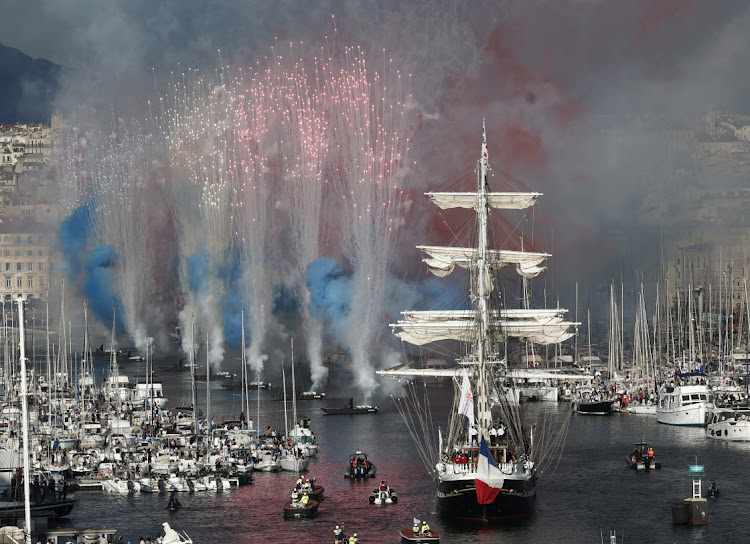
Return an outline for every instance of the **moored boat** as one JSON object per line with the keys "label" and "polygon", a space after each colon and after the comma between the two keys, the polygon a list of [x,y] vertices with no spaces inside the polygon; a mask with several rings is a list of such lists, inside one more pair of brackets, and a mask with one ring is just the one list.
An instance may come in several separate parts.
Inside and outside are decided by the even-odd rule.
{"label": "moored boat", "polygon": [[578,413],[589,415],[610,415],[613,411],[613,400],[579,400],[573,402],[573,409]]}
{"label": "moored boat", "polygon": [[750,409],[718,408],[710,411],[708,415],[708,423],[706,427],[706,436],[711,439],[728,441],[743,442],[750,441]]}
{"label": "moored boat", "polygon": [[683,385],[672,385],[666,384],[659,390],[657,407],[656,412],[657,422],[677,426],[697,426],[704,427],[707,423],[709,409],[713,406],[713,397],[705,384]]}

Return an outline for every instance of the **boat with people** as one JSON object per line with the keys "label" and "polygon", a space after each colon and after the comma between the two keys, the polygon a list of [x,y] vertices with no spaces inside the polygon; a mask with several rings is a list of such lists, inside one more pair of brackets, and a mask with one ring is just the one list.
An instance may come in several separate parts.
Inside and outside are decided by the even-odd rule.
{"label": "boat with people", "polygon": [[383,480],[378,487],[372,493],[369,498],[369,503],[378,505],[395,504],[398,500],[398,494]]}
{"label": "boat with people", "polygon": [[438,532],[431,528],[429,526],[426,521],[421,521],[415,517],[413,523],[413,528],[404,528],[399,531],[402,543],[421,544],[431,544],[439,542],[440,536]]}
{"label": "boat with people", "polygon": [[750,441],[750,409],[746,408],[735,408],[728,407],[724,408],[716,408],[709,411],[708,416],[708,422],[705,433],[708,438],[719,440],[739,442],[745,442]]}
{"label": "boat with people", "polygon": [[330,407],[324,407],[320,408],[328,415],[346,415],[369,414],[376,414],[378,411],[378,407],[370,405],[353,405],[353,398],[350,398],[348,402],[345,406],[340,408]]}
{"label": "boat with people", "polygon": [[377,470],[376,466],[369,460],[367,454],[361,451],[357,451],[349,456],[349,462],[346,470],[344,474],[346,478],[370,478],[375,477]]}
{"label": "boat with people", "polygon": [[706,376],[701,373],[678,374],[678,383],[666,383],[658,390],[658,399],[656,412],[657,422],[677,426],[694,426],[705,427],[708,421],[709,410],[713,407],[713,396],[705,383],[689,383],[683,384],[679,382],[694,377]]}
{"label": "boat with people", "polygon": [[283,511],[284,518],[287,519],[312,518],[318,513],[319,502],[312,499],[306,500],[293,500],[285,504]]}
{"label": "boat with people", "polygon": [[640,470],[647,471],[658,469],[661,469],[661,463],[654,460],[654,449],[645,442],[640,442],[635,444],[634,449],[629,456],[626,456],[626,465],[630,468],[640,471]]}
{"label": "boat with people", "polygon": [[[417,358],[432,343],[442,343],[435,349],[462,349],[457,355],[458,367],[453,379],[455,397],[446,434],[441,431],[434,448],[419,439],[418,452],[436,482],[437,512],[447,519],[493,521],[528,515],[533,511],[537,492],[537,478],[546,467],[548,458],[559,453],[572,411],[545,414],[546,422],[561,440],[536,442],[525,417],[526,403],[519,403],[514,384],[506,385],[506,374],[512,369],[509,357],[518,354],[518,345],[543,345],[558,344],[572,337],[578,324],[564,320],[565,308],[533,308],[533,300],[525,299],[520,309],[507,307],[505,290],[508,268],[521,275],[524,297],[529,294],[525,283],[543,272],[549,254],[530,250],[520,233],[494,232],[501,219],[494,221],[496,209],[523,211],[534,205],[541,194],[527,190],[521,182],[499,169],[490,169],[485,126],[483,122],[481,151],[476,170],[476,189],[467,191],[459,190],[460,184],[470,181],[469,168],[464,176],[451,179],[454,191],[426,193],[431,201],[442,209],[462,208],[475,214],[476,221],[466,221],[464,230],[455,232],[451,237],[464,247],[417,246],[425,256],[423,260],[438,278],[462,270],[470,309],[411,310],[402,312],[403,319],[390,326],[405,345],[416,346]],[[433,436],[435,432],[424,387],[419,388],[411,381],[405,385],[407,401],[394,398],[412,437]],[[406,375],[399,367],[378,371],[379,375],[401,379]],[[488,432],[501,421],[507,430],[502,441]],[[500,240],[517,244],[514,249],[494,248],[490,242]],[[514,190],[496,191],[489,186],[503,182]],[[435,308],[439,302],[427,301],[422,306]]]}

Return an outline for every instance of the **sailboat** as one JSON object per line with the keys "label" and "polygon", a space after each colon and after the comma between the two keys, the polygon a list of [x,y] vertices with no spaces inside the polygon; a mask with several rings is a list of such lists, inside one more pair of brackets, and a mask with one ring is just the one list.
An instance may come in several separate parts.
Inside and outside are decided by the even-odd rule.
{"label": "sailboat", "polygon": [[[499,271],[512,266],[524,278],[533,278],[544,270],[548,253],[491,249],[490,215],[493,209],[523,210],[533,205],[542,194],[528,191],[494,192],[490,190],[490,167],[485,127],[483,122],[482,146],[477,168],[477,190],[470,192],[431,192],[426,195],[441,209],[456,208],[473,209],[476,213],[476,229],[473,247],[417,246],[426,255],[424,261],[438,277],[448,276],[457,266],[470,272],[467,293],[472,308],[460,310],[405,311],[403,320],[391,325],[395,335],[408,344],[422,346],[444,341],[458,342],[463,348],[457,369],[442,369],[452,373],[456,396],[452,405],[447,437],[439,429],[437,443],[430,413],[413,414],[430,406],[429,400],[417,397],[421,394],[413,382],[406,386],[406,396],[395,401],[416,443],[417,449],[437,486],[436,503],[438,512],[446,519],[491,520],[529,514],[535,505],[537,478],[550,464],[544,454],[560,448],[570,417],[568,410],[551,426],[544,421],[531,425],[525,420],[523,408],[513,393],[512,369],[508,369],[507,358],[510,341],[557,344],[573,336],[577,323],[564,321],[565,309],[506,308],[501,298]],[[377,372],[383,376],[400,378],[412,376],[407,364]],[[503,428],[502,440],[494,432],[500,424]]]}
{"label": "sailboat", "polygon": [[[282,374],[284,390],[285,437],[287,454],[281,457],[280,461],[281,469],[287,471],[292,471],[298,473],[306,471],[309,465],[309,457],[303,453],[303,444],[297,443],[298,433],[294,436],[290,436],[290,428],[288,424],[287,417],[286,385],[282,362]],[[292,390],[295,390],[294,355],[293,337],[291,343],[291,348]],[[292,400],[293,408],[293,418],[295,429],[299,428],[297,424],[296,397],[293,396]]]}

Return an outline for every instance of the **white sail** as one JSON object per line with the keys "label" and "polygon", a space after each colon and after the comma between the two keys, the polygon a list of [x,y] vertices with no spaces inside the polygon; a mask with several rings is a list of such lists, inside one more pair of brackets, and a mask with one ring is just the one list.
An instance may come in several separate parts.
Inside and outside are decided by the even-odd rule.
{"label": "white sail", "polygon": [[[498,209],[524,209],[533,206],[542,193],[532,192],[527,193],[519,192],[489,192],[484,194],[488,205],[493,208]],[[476,208],[479,204],[479,200],[477,192],[429,192],[425,193],[431,200],[435,204],[442,209],[459,208]]]}
{"label": "white sail", "polygon": [[[453,320],[418,322],[420,321],[400,321],[390,326],[395,330],[394,334],[402,340],[415,345],[421,345],[444,340],[453,340],[465,342],[474,342],[477,337],[477,329],[476,322],[472,319],[458,319]],[[528,341],[540,344],[552,344],[561,342],[573,336],[574,332],[570,329],[577,324],[564,321],[553,323],[543,323],[534,321],[518,320],[501,320],[497,319],[488,321],[489,329],[497,341],[511,340]]]}
{"label": "white sail", "polygon": [[[440,277],[450,274],[455,266],[467,269],[476,267],[478,260],[478,248],[443,247],[439,246],[416,246],[430,257],[422,260],[430,267],[432,273]],[[547,253],[486,249],[485,253],[486,265],[490,268],[496,270],[510,266],[515,266],[518,273],[527,278],[534,278],[547,268],[542,264],[551,255]]]}

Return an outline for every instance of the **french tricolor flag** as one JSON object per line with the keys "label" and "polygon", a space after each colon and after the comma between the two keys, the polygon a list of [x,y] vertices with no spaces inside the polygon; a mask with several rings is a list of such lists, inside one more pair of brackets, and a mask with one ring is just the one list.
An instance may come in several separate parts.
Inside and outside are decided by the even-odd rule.
{"label": "french tricolor flag", "polygon": [[483,435],[482,434],[477,470],[477,476],[475,479],[475,485],[478,504],[489,504],[493,502],[501,490],[504,480],[503,475],[496,463]]}

